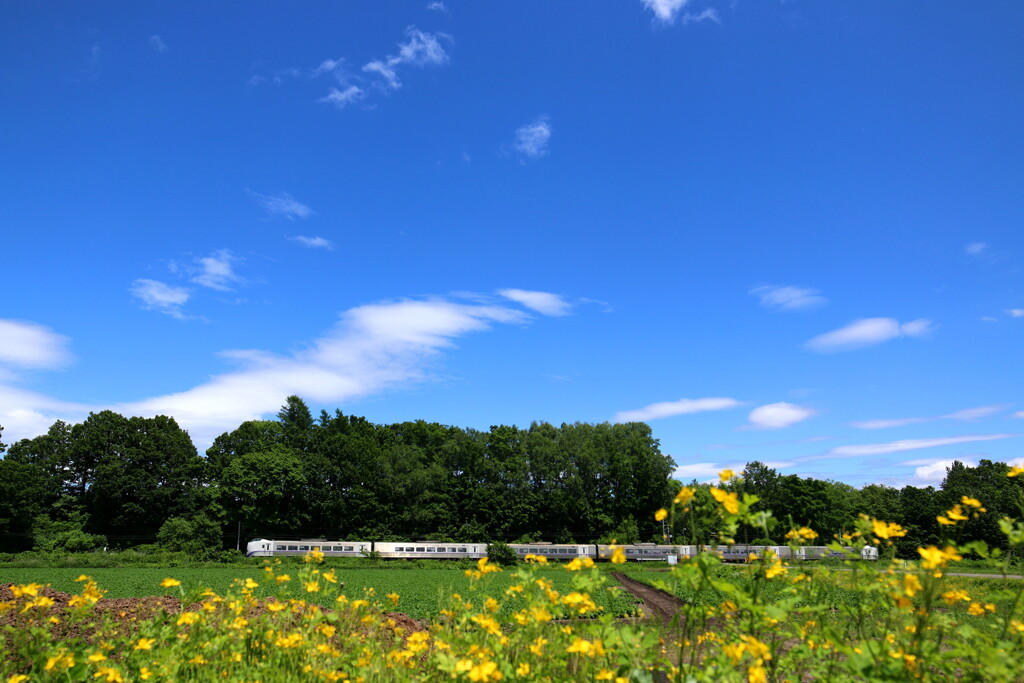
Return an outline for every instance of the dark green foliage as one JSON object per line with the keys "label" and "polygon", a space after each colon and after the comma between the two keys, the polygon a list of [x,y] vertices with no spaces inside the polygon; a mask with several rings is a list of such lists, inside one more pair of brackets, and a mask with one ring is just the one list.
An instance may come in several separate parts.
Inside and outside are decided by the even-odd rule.
{"label": "dark green foliage", "polygon": [[68,553],[85,552],[102,549],[107,545],[107,540],[104,536],[86,533],[85,529],[87,522],[87,516],[79,512],[73,512],[64,520],[54,520],[44,514],[37,516],[33,522],[32,531],[34,539],[34,549],[41,552],[52,553]]}
{"label": "dark green foliage", "polygon": [[169,519],[162,525],[157,533],[157,541],[163,549],[173,552],[183,552],[192,558],[200,560],[210,559],[216,556],[221,550],[222,538],[220,526],[201,514],[189,519],[182,517],[174,517]]}

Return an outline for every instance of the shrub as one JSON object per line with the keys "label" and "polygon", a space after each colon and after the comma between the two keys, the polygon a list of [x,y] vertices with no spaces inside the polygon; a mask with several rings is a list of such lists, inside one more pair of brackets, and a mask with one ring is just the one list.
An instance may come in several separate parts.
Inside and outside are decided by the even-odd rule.
{"label": "shrub", "polygon": [[87,515],[79,512],[74,512],[69,515],[67,520],[60,521],[51,519],[45,514],[37,516],[34,520],[32,530],[34,541],[34,550],[49,553],[65,553],[86,552],[101,549],[107,545],[106,537],[99,535],[87,533],[84,529],[88,519]]}
{"label": "shrub", "polygon": [[493,542],[487,545],[487,554],[489,561],[504,566],[511,566],[518,563],[518,557],[514,549],[506,543],[500,542]]}

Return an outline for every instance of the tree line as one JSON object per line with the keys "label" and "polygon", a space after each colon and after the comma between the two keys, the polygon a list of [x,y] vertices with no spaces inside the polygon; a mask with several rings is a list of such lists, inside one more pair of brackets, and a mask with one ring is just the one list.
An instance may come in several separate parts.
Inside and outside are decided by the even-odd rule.
{"label": "tree line", "polygon": [[[655,523],[654,512],[668,505],[683,483],[671,478],[676,463],[663,453],[647,424],[532,423],[529,428],[501,425],[482,431],[419,421],[382,425],[337,411],[314,418],[301,397],[290,396],[274,420],[249,421],[217,437],[203,458],[173,417],[125,417],[109,410],[91,414],[81,424],[54,423],[46,434],[12,444],[0,462],[0,551],[125,548],[151,544],[200,554],[244,544],[251,537],[399,540],[606,542],[670,541],[679,544],[714,544],[720,540],[720,518],[708,484],[688,483],[696,491],[688,512]],[[742,529],[736,541],[781,543],[791,524],[815,529],[822,544],[847,531],[859,514],[901,524],[909,531],[896,545],[900,555],[913,557],[916,547],[938,542],[936,517],[967,496],[980,499],[990,512],[964,524],[961,541],[980,539],[996,547],[1006,543],[997,525],[1000,516],[1020,516],[1024,490],[1005,464],[982,460],[976,468],[955,462],[939,488],[869,485],[858,489],[840,482],[780,474],[760,462],[749,462],[739,477],[720,486],[759,497],[756,508],[771,510],[781,525],[773,529]]]}

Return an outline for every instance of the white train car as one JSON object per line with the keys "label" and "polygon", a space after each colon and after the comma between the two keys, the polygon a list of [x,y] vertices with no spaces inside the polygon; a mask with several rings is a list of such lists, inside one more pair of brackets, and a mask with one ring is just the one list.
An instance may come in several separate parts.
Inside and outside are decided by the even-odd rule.
{"label": "white train car", "polygon": [[[698,550],[696,546],[663,545],[650,543],[620,545],[627,561],[667,561],[669,557],[683,558],[694,557]],[[618,546],[607,544],[597,545],[597,557],[602,560],[610,560],[614,553],[614,549]]]}
{"label": "white train car", "polygon": [[365,557],[372,549],[372,543],[368,541],[329,541],[322,539],[286,540],[270,540],[259,538],[251,541],[247,544],[246,557],[295,556],[303,556],[314,550],[322,552],[327,557]]}
{"label": "white train car", "polygon": [[375,542],[374,549],[382,558],[395,559],[478,559],[487,556],[487,543],[415,542]]}
{"label": "white train car", "polygon": [[527,555],[543,556],[551,560],[561,560],[570,561],[577,558],[586,557],[596,560],[595,545],[539,543],[509,544],[515,551],[520,560]]}

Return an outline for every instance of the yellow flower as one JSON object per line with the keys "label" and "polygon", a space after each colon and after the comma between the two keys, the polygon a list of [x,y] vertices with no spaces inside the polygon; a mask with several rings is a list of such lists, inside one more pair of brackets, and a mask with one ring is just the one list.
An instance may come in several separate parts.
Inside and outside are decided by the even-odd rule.
{"label": "yellow flower", "polygon": [[684,486],[679,490],[674,499],[674,504],[684,505],[688,504],[694,497],[696,493],[694,489]]}
{"label": "yellow flower", "polygon": [[936,519],[940,525],[947,525],[952,526],[957,523],[944,516],[940,515],[936,517]]}
{"label": "yellow flower", "polygon": [[490,681],[499,681],[504,677],[497,669],[497,664],[492,661],[484,661],[473,666],[469,671],[468,676],[471,681],[482,683],[487,683]]}
{"label": "yellow flower", "polygon": [[106,660],[107,658],[103,653],[99,652],[95,652],[87,658],[89,662],[97,663]]}
{"label": "yellow flower", "polygon": [[279,601],[273,601],[266,604],[267,609],[272,612],[278,612],[283,610],[287,607],[285,604]]}
{"label": "yellow flower", "polygon": [[516,672],[518,676],[523,677],[528,675],[530,671],[530,666],[528,662],[523,662],[519,664]]}
{"label": "yellow flower", "polygon": [[961,601],[968,602],[971,600],[969,594],[962,590],[951,590],[943,593],[942,597],[947,603],[951,605]]}
{"label": "yellow flower", "polygon": [[314,580],[305,582],[305,588],[306,592],[318,592],[320,589],[320,585],[318,581]]}
{"label": "yellow flower", "polygon": [[613,671],[606,669],[601,669],[594,678],[599,681],[606,680],[613,680],[615,676]]}
{"label": "yellow flower", "polygon": [[79,582],[88,581],[90,580],[90,577],[84,574],[81,574],[76,580],[75,578],[75,582]]}
{"label": "yellow flower", "polygon": [[788,540],[800,541],[801,540],[812,540],[818,537],[817,532],[807,527],[801,527],[801,528],[788,531],[785,537]]}
{"label": "yellow flower", "polygon": [[735,476],[732,469],[726,468],[719,473],[720,483],[726,483]]}
{"label": "yellow flower", "polygon": [[974,616],[980,616],[985,614],[985,610],[983,606],[976,602],[972,602],[968,609],[968,613]]}
{"label": "yellow flower", "polygon": [[160,583],[161,587],[167,588],[179,586],[182,584],[179,580],[171,578],[166,578]]}
{"label": "yellow flower", "polygon": [[918,552],[922,558],[922,566],[926,569],[934,569],[941,568],[950,561],[960,561],[962,558],[953,547],[949,546],[941,550],[934,546],[929,546],[926,548],[918,548]]}
{"label": "yellow flower", "polygon": [[181,614],[177,620],[176,625],[190,625],[196,623],[199,619],[199,614],[192,612],[187,612]]}
{"label": "yellow flower", "polygon": [[1015,477],[1023,473],[1024,473],[1024,467],[1012,466],[1007,474],[1008,477]]}
{"label": "yellow flower", "polygon": [[962,496],[961,504],[968,506],[968,507],[981,508],[982,506],[981,502],[977,499],[969,497],[965,495],[966,496]]}
{"label": "yellow flower", "polygon": [[902,537],[906,535],[906,530],[899,525],[894,523],[890,523],[882,521],[873,518],[871,521],[873,534],[879,538],[888,539],[898,537]]}
{"label": "yellow flower", "polygon": [[945,514],[951,519],[957,521],[965,521],[969,519],[968,517],[964,515],[961,506],[957,504]]}
{"label": "yellow flower", "polygon": [[719,502],[729,513],[734,515],[739,513],[739,502],[736,493],[727,492],[716,487],[711,487],[710,491],[715,500]]}
{"label": "yellow flower", "polygon": [[318,549],[314,549],[307,553],[304,558],[304,561],[308,563],[311,562],[322,563],[324,559],[324,553]]}
{"label": "yellow flower", "polygon": [[111,667],[101,667],[93,676],[94,679],[104,678],[107,683],[123,683],[123,678],[118,670]]}
{"label": "yellow flower", "polygon": [[537,656],[541,656],[543,652],[543,648],[549,641],[541,637],[537,637],[529,647],[530,651]]}
{"label": "yellow flower", "polygon": [[621,564],[626,562],[626,556],[623,547],[617,545],[613,547],[613,552],[611,562],[617,564]]}
{"label": "yellow flower", "polygon": [[21,674],[12,676],[7,679],[6,683],[22,683],[29,680],[29,676]]}
{"label": "yellow flower", "polygon": [[663,508],[655,512],[654,519],[657,521],[661,521],[667,518],[669,512]]}
{"label": "yellow flower", "polygon": [[540,555],[530,554],[524,556],[524,560],[528,563],[543,564],[547,564],[548,561],[546,556]]}
{"label": "yellow flower", "polygon": [[133,649],[136,650],[151,650],[153,645],[156,641],[156,639],[150,638],[140,638],[136,644]]}
{"label": "yellow flower", "polygon": [[280,584],[281,583],[287,582],[291,580],[289,575],[285,574],[283,574],[276,577],[275,576],[275,581]]}
{"label": "yellow flower", "polygon": [[913,597],[918,592],[922,590],[922,585],[916,574],[905,574],[903,579],[904,591],[907,597]]}
{"label": "yellow flower", "polygon": [[246,578],[244,584],[244,588],[251,590],[257,588],[260,584],[254,580],[250,578]]}

